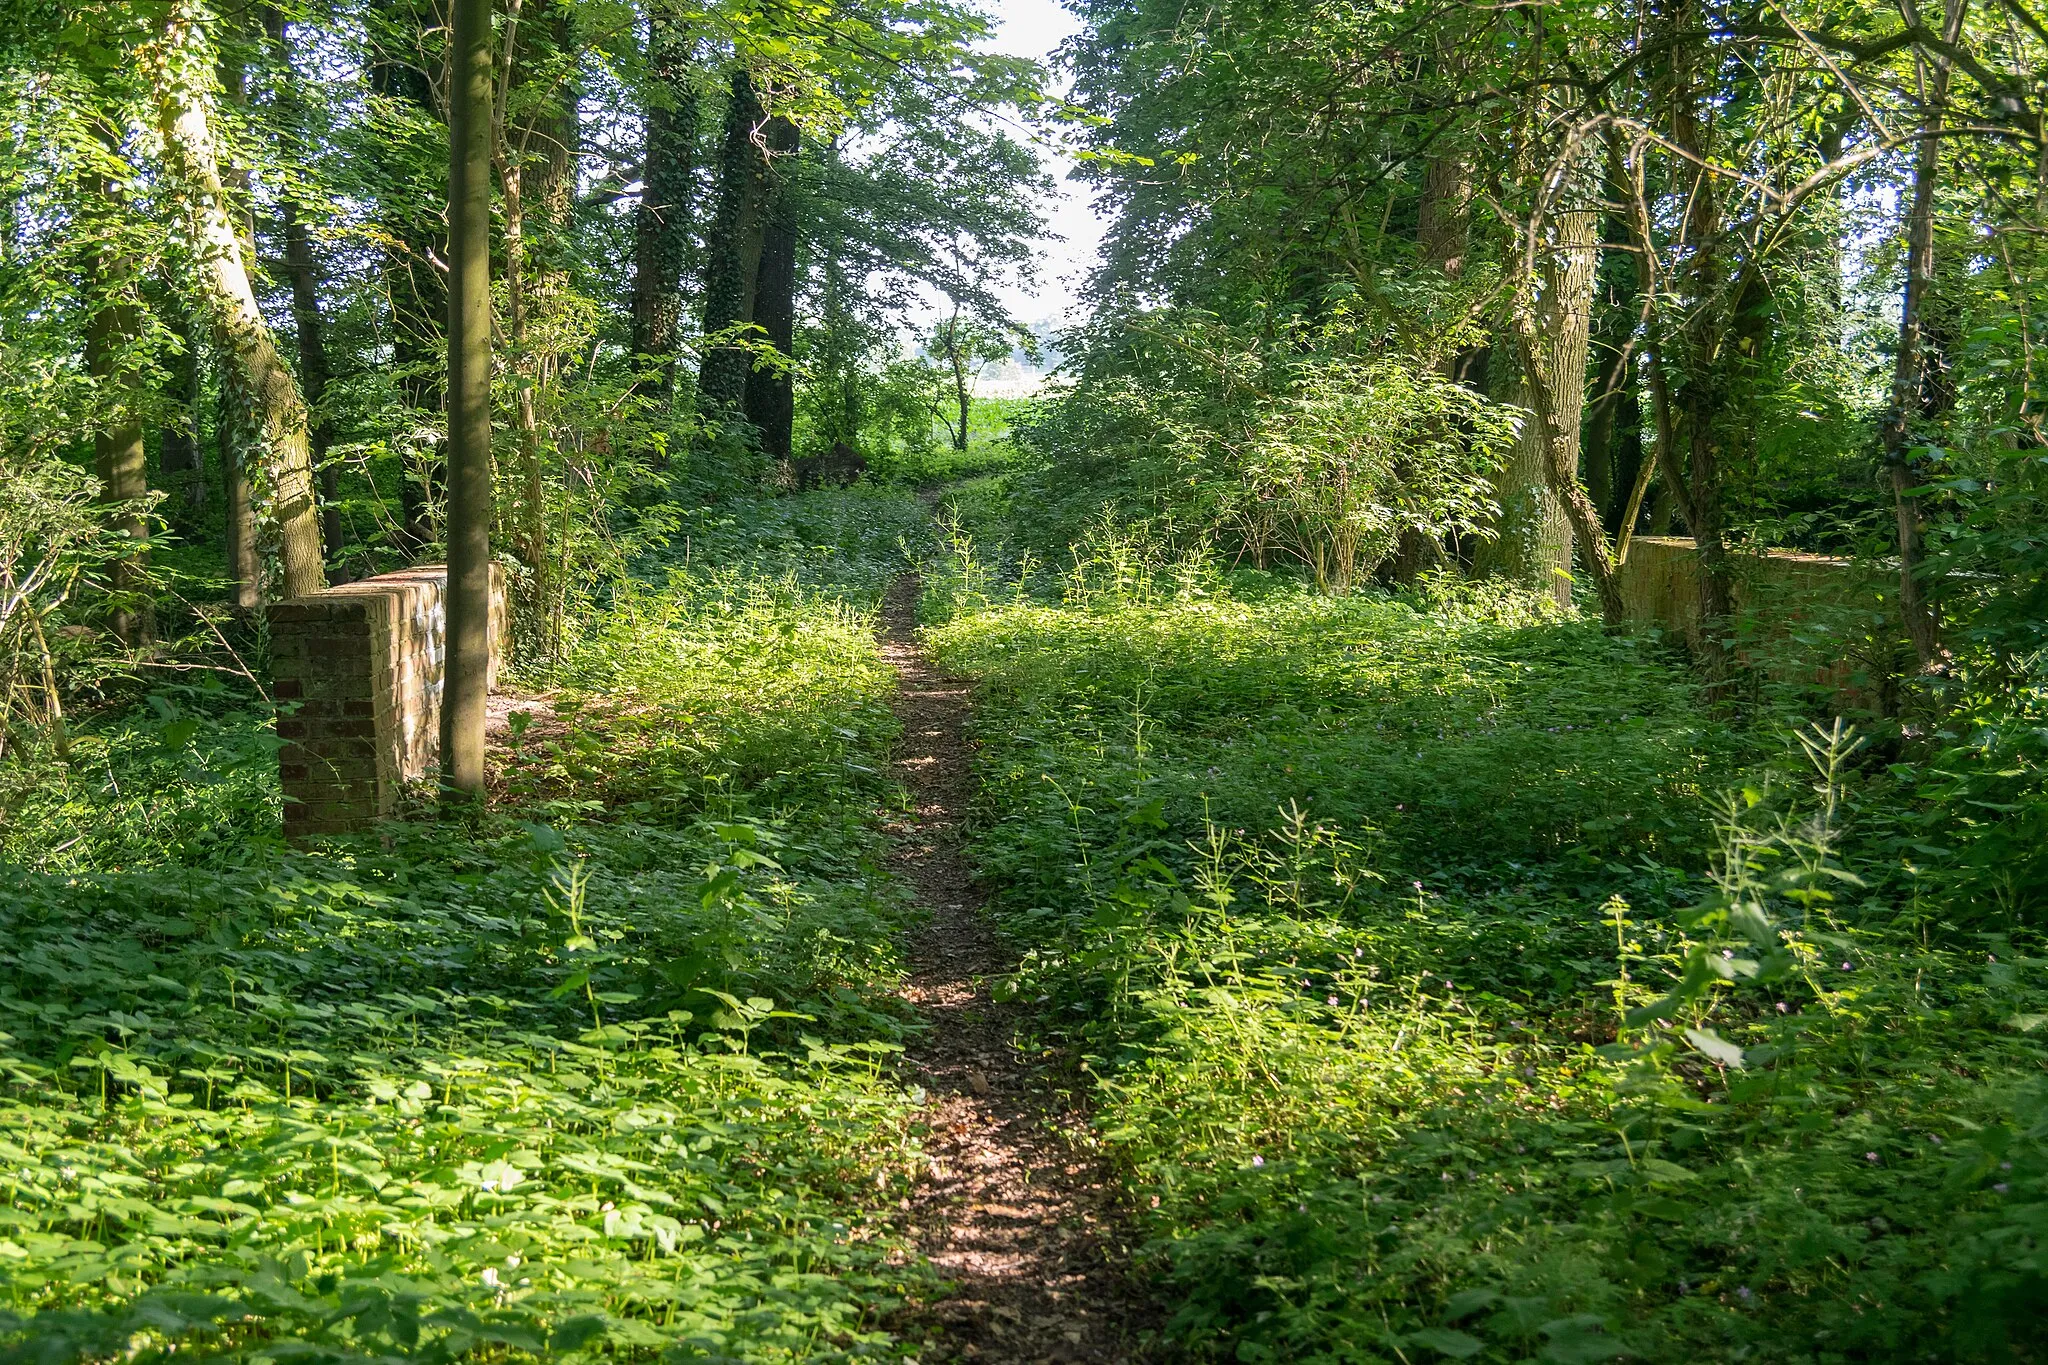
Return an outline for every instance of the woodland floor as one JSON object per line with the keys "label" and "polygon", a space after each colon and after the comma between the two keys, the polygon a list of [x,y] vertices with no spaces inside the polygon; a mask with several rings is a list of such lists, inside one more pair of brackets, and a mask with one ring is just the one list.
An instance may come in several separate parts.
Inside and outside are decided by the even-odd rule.
{"label": "woodland floor", "polygon": [[910,882],[929,918],[913,936],[907,997],[930,1022],[928,1034],[910,1049],[910,1062],[927,1095],[928,1171],[913,1196],[911,1220],[918,1247],[955,1290],[917,1313],[938,1359],[1113,1362],[1134,1359],[1150,1315],[1122,1272],[1128,1256],[1111,1174],[1069,1136],[1079,1121],[1047,1069],[1016,1046],[1014,1011],[992,1000],[988,983],[1012,965],[1012,957],[986,917],[961,842],[971,785],[968,684],[934,669],[916,640],[917,577],[906,574],[891,590],[884,608],[882,651],[901,684],[892,705],[904,731],[895,763],[913,799],[909,816],[891,822],[894,868]]}

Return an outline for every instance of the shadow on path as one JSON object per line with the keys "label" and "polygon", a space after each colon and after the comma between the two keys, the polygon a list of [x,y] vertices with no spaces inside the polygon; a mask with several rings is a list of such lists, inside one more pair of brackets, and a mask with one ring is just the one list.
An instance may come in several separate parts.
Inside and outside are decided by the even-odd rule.
{"label": "shadow on path", "polygon": [[907,574],[893,586],[884,608],[882,650],[900,680],[893,707],[905,730],[894,761],[912,795],[913,814],[890,823],[893,867],[911,883],[931,918],[912,937],[908,997],[931,1027],[909,1050],[910,1064],[927,1093],[928,1169],[913,1197],[910,1224],[920,1249],[955,1288],[952,1296],[914,1309],[907,1327],[911,1336],[929,1335],[928,1360],[1114,1362],[1140,1359],[1137,1341],[1154,1316],[1122,1278],[1126,1258],[1111,1173],[1061,1135],[1062,1108],[1043,1072],[1013,1046],[1014,1011],[991,1001],[987,979],[1014,964],[982,910],[960,842],[971,787],[968,684],[935,670],[916,643],[917,577]]}

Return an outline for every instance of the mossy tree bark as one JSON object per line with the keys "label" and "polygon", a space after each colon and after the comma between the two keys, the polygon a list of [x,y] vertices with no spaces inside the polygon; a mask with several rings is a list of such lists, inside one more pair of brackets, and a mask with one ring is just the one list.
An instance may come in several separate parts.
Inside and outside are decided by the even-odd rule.
{"label": "mossy tree bark", "polygon": [[229,419],[247,436],[236,448],[256,452],[251,504],[259,540],[258,559],[276,559],[284,595],[301,597],[326,585],[306,408],[296,382],[258,308],[248,272],[244,238],[231,217],[206,98],[205,42],[197,6],[176,0],[166,12],[150,75],[168,159],[192,224],[215,349],[222,361]]}
{"label": "mossy tree bark", "polygon": [[492,501],[491,413],[490,174],[492,155],[491,0],[452,0],[449,91],[448,274],[448,573],[445,672],[441,717],[441,759],[446,789],[462,800],[481,798],[485,781],[485,728],[490,656],[490,584]]}

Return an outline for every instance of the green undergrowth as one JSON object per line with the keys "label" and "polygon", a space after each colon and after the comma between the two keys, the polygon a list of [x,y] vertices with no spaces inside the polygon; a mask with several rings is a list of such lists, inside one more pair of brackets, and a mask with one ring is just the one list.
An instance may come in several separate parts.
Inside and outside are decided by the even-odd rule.
{"label": "green undergrowth", "polygon": [[529,681],[493,762],[494,811],[475,823],[411,819],[369,838],[298,851],[280,843],[270,723],[255,697],[232,686],[158,689],[130,710],[80,720],[67,764],[48,758],[55,795],[10,802],[0,930],[0,1357],[47,1361],[199,1355],[260,1360],[634,1359],[760,1361],[894,1358],[886,1313],[928,1284],[886,1221],[915,1166],[910,1097],[893,1066],[909,1017],[894,995],[907,899],[882,871],[874,811],[898,798],[886,774],[888,676],[873,647],[870,608],[923,522],[914,500],[863,493],[739,506],[708,517],[679,562],[617,589],[553,675]]}
{"label": "green undergrowth", "polygon": [[1325,599],[1265,578],[1137,566],[1096,550],[1030,592],[1004,584],[957,538],[924,603],[937,659],[975,679],[981,769],[976,857],[1025,964],[1006,987],[1034,1006],[1045,1043],[1073,1057],[1140,1224],[1176,1342],[1195,1357],[1250,1361],[1943,1360],[2041,1359],[2048,1255],[2048,993],[2037,943],[1933,898],[1913,869],[1935,855],[1890,766],[1852,735],[1781,713],[1728,718],[1704,706],[1689,672],[1665,647],[1481,591]]}

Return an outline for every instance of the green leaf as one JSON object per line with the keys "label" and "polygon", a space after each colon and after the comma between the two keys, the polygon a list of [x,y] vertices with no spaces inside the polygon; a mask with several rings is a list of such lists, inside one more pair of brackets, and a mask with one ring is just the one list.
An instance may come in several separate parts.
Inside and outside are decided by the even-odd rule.
{"label": "green leaf", "polygon": [[1744,1056],[1742,1048],[1723,1039],[1711,1029],[1699,1029],[1689,1028],[1684,1031],[1686,1037],[1696,1049],[1721,1065],[1739,1068],[1744,1065]]}
{"label": "green leaf", "polygon": [[1484,1343],[1479,1339],[1460,1331],[1445,1327],[1433,1327],[1407,1334],[1405,1339],[1408,1344],[1429,1348],[1453,1359],[1466,1359],[1484,1349]]}

